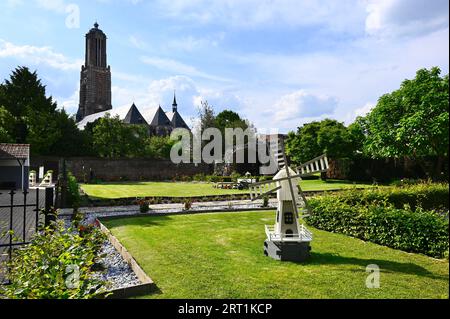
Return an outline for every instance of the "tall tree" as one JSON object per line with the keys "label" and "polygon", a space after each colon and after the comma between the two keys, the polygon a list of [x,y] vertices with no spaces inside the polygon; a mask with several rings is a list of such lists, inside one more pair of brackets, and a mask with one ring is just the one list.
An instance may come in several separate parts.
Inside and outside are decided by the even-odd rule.
{"label": "tall tree", "polygon": [[326,119],[320,122],[313,122],[305,124],[301,127],[299,127],[296,133],[292,132],[288,133],[288,138],[286,142],[286,152],[290,157],[292,161],[299,164],[326,153],[331,157],[339,158],[348,157],[352,157],[356,151],[356,147],[352,143],[351,135],[345,125],[335,120]]}
{"label": "tall tree", "polygon": [[110,158],[127,157],[142,156],[144,153],[143,145],[147,136],[147,127],[140,125],[131,125],[123,123],[118,116],[113,117],[112,118],[108,112],[105,117],[99,119],[97,123],[93,128],[93,143],[100,156]]}
{"label": "tall tree", "polygon": [[[10,79],[6,79],[4,84],[0,85],[0,103],[10,116],[9,124],[6,128],[10,142],[23,143],[31,144],[31,150],[33,154],[46,155],[85,155],[87,151],[86,146],[87,144],[83,135],[76,126],[74,120],[70,118],[64,110],[58,110],[57,105],[51,97],[46,97],[46,88],[41,82],[36,72],[32,72],[26,67],[18,67],[11,74]],[[2,117],[6,117],[5,113],[4,111]],[[76,145],[79,147],[72,147]]]}
{"label": "tall tree", "polygon": [[391,93],[383,95],[378,101],[377,105],[368,116],[364,119],[367,138],[365,144],[366,152],[373,157],[410,157],[416,159],[420,164],[425,156],[436,156],[439,160],[434,175],[439,174],[442,168],[444,157],[448,156],[449,140],[449,79],[448,74],[442,77],[440,68],[435,67],[429,70],[422,69],[417,72],[414,79],[404,81],[399,89]]}
{"label": "tall tree", "polygon": [[14,130],[15,122],[14,118],[10,112],[5,108],[4,107],[0,107],[0,143],[10,143],[14,142],[14,138],[12,134]]}

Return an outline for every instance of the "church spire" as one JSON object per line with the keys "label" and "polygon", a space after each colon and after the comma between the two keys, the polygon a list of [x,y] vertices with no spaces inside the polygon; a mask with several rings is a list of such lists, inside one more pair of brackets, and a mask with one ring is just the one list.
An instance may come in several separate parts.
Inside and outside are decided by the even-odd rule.
{"label": "church spire", "polygon": [[172,106],[173,107],[172,110],[173,108],[173,113],[177,112],[177,104],[176,97],[176,93],[174,90],[174,98]]}

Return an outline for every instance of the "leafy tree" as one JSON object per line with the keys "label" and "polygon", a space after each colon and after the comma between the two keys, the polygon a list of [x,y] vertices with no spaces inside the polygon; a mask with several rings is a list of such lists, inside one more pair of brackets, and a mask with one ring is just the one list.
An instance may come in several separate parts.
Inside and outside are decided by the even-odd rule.
{"label": "leafy tree", "polygon": [[364,120],[364,128],[367,138],[364,145],[366,153],[375,158],[392,157],[400,157],[405,156],[415,158],[420,164],[425,156],[437,156],[439,161],[434,174],[440,173],[444,159],[448,155],[449,139],[449,79],[448,74],[440,77],[441,71],[438,67],[430,69],[422,69],[417,72],[414,79],[404,81],[399,89],[391,93],[382,96],[373,110]]}
{"label": "leafy tree", "polygon": [[199,116],[200,120],[200,127],[202,133],[206,128],[215,127],[215,115],[213,107],[209,105],[207,101],[203,102],[202,100],[201,105],[201,106],[198,111]]}
{"label": "leafy tree", "polygon": [[147,157],[161,159],[166,159],[170,158],[170,153],[171,149],[175,142],[175,141],[170,139],[170,137],[156,136],[152,136],[147,138],[145,142],[145,156]]}
{"label": "leafy tree", "polygon": [[88,146],[89,146],[83,133],[78,130],[75,123],[64,110],[58,110],[57,105],[52,98],[46,96],[46,88],[41,82],[36,72],[32,72],[26,67],[18,67],[11,74],[10,79],[6,79],[4,84],[0,85],[0,105],[3,105],[4,111],[0,115],[3,119],[7,119],[8,125],[2,124],[0,131],[2,131],[1,135],[5,135],[4,130],[9,138],[5,137],[5,141],[31,144],[31,150],[33,154],[48,155],[84,155],[89,152]]}
{"label": "leafy tree", "polygon": [[292,161],[299,164],[326,153],[330,156],[335,158],[352,157],[356,151],[356,147],[352,143],[352,137],[345,125],[335,120],[326,119],[320,122],[314,122],[306,124],[298,128],[297,133],[291,132],[288,134],[288,138],[286,142],[286,152],[290,157]]}
{"label": "leafy tree", "polygon": [[143,145],[148,132],[146,127],[142,125],[131,125],[123,123],[118,116],[113,117],[112,118],[108,112],[105,117],[99,119],[93,130],[93,144],[100,156],[112,158],[141,156],[144,154]]}
{"label": "leafy tree", "polygon": [[11,114],[6,108],[2,107],[0,107],[0,143],[10,143],[14,142],[14,139],[12,133],[14,130],[14,118]]}
{"label": "leafy tree", "polygon": [[225,128],[237,128],[239,127],[245,130],[248,126],[245,120],[242,119],[239,115],[239,114],[233,111],[229,110],[224,110],[215,117],[214,126],[223,132],[225,131]]}

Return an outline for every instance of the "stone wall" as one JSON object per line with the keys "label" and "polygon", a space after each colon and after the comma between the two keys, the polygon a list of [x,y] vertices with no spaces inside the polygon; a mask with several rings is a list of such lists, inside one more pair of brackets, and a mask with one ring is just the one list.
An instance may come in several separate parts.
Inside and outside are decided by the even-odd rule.
{"label": "stone wall", "polygon": [[[66,162],[67,170],[73,173],[80,182],[86,181],[90,178],[97,178],[106,181],[144,181],[171,180],[176,177],[191,176],[201,173],[208,174],[212,174],[212,166],[204,164],[175,164],[168,160],[136,159],[106,159],[100,158],[79,157],[75,158],[66,158]],[[46,170],[52,169],[58,175],[58,164],[59,158],[53,157],[31,157],[31,168],[36,169],[43,164]]]}

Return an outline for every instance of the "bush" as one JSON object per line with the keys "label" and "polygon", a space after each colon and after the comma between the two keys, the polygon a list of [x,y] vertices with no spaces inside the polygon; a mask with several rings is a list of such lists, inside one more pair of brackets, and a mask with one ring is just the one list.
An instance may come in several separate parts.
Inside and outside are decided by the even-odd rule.
{"label": "bush", "polygon": [[[342,195],[332,195],[314,198],[308,201],[313,214],[306,221],[314,227],[332,232],[341,233],[375,243],[410,252],[421,253],[438,258],[448,256],[449,238],[448,234],[449,228],[448,215],[444,216],[433,209],[445,207],[445,200],[439,197],[445,192],[440,185],[429,185],[430,190],[425,190],[424,186],[403,189],[390,189],[374,191],[348,192]],[[448,188],[445,196],[448,208]],[[424,205],[428,210],[424,210]]]}
{"label": "bush", "polygon": [[143,199],[138,199],[137,203],[139,206],[140,213],[146,213],[150,210],[149,206],[149,202],[147,200]]}
{"label": "bush", "polygon": [[205,181],[206,179],[206,175],[202,173],[200,173],[193,176],[193,181],[202,182],[200,181]]}
{"label": "bush", "polygon": [[71,172],[68,172],[67,177],[67,204],[72,207],[74,208],[78,208],[80,204],[81,200],[81,196],[79,190],[79,186],[75,177]]}
{"label": "bush", "polygon": [[398,208],[403,208],[406,204],[414,210],[420,207],[426,210],[436,210],[449,209],[449,184],[444,184],[420,183],[422,184],[408,185],[402,187],[376,188],[360,191],[348,190],[332,196],[335,201],[342,202],[352,205],[361,205],[383,203],[389,203]]}
{"label": "bush", "polygon": [[[65,229],[63,222],[59,222],[36,234],[29,245],[17,249],[8,265],[10,269],[7,276],[11,284],[0,287],[0,295],[10,299],[86,299],[95,297],[104,292],[104,282],[92,278],[92,268],[97,259],[99,251],[105,239],[104,235],[96,227],[80,234],[74,229]],[[74,268],[78,268],[78,281],[72,281],[75,277],[73,272]]]}

